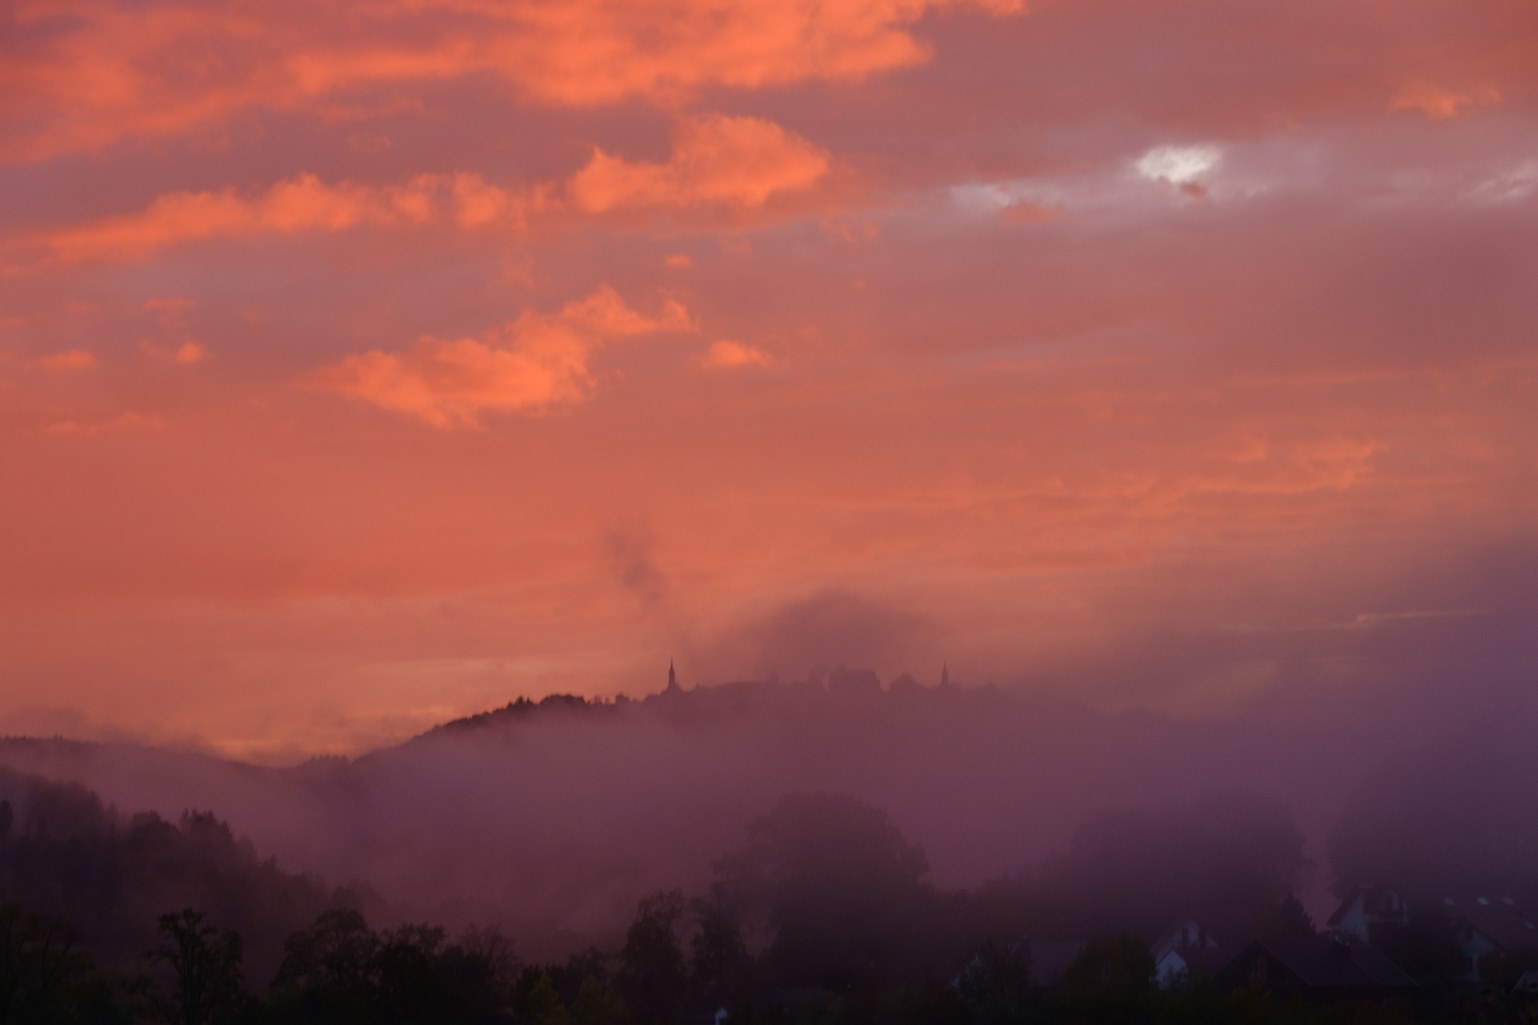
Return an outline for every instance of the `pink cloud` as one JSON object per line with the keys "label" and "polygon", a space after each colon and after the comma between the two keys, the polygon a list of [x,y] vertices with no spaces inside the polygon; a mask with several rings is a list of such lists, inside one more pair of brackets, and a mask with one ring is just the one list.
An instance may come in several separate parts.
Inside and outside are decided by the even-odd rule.
{"label": "pink cloud", "polygon": [[207,358],[207,349],[196,341],[188,340],[173,346],[162,346],[149,341],[141,342],[141,348],[148,354],[158,359],[184,366],[190,366],[201,362]]}
{"label": "pink cloud", "polygon": [[688,118],[678,125],[671,156],[666,163],[630,162],[596,148],[590,160],[568,183],[567,191],[576,208],[589,214],[627,209],[682,208],[704,205],[759,207],[777,194],[807,189],[820,180],[829,169],[828,153],[771,122],[755,118],[714,116]]}
{"label": "pink cloud", "polygon": [[408,351],[397,353],[374,350],[347,358],[313,376],[314,384],[387,409],[413,416],[441,429],[478,427],[484,412],[540,412],[553,406],[574,404],[588,398],[594,383],[589,361],[597,350],[618,339],[651,333],[691,330],[687,312],[677,303],[667,303],[656,318],[629,309],[613,290],[605,287],[551,315],[528,312],[504,327],[480,337],[444,340],[426,336]]}
{"label": "pink cloud", "polygon": [[14,55],[10,88],[26,117],[0,119],[0,156],[35,160],[108,146],[125,138],[171,136],[214,130],[245,110],[317,110],[320,99],[341,92],[483,76],[498,76],[537,104],[605,105],[637,97],[666,106],[713,86],[759,88],[808,81],[850,82],[928,61],[931,49],[912,33],[917,22],[936,12],[967,9],[1000,16],[1023,10],[1020,0],[657,0],[542,0],[512,6],[463,0],[388,0],[356,10],[341,33],[321,20],[301,18],[304,6],[277,2],[225,10],[150,4],[123,10],[95,4],[35,4],[36,17],[19,21],[31,44]]}
{"label": "pink cloud", "polygon": [[774,361],[770,354],[760,348],[748,344],[730,340],[718,340],[712,343],[701,359],[701,366],[712,369],[729,369],[747,367],[765,367],[773,365]]}
{"label": "pink cloud", "polygon": [[421,227],[440,222],[479,228],[502,218],[521,224],[527,196],[499,189],[473,174],[420,175],[399,186],[373,186],[350,182],[327,184],[308,172],[276,184],[261,193],[242,195],[230,187],[217,192],[180,192],[161,195],[143,212],[112,217],[44,235],[42,241],[60,260],[133,259],[167,246],[224,237],[342,231],[366,227]]}
{"label": "pink cloud", "polygon": [[1007,225],[1038,224],[1054,219],[1058,213],[1047,206],[1028,201],[1017,201],[1000,208],[998,215],[999,223]]}
{"label": "pink cloud", "polygon": [[71,349],[39,357],[32,361],[32,365],[40,369],[52,371],[74,371],[94,368],[98,366],[98,361],[94,354],[88,351],[79,349]]}
{"label": "pink cloud", "polygon": [[173,361],[182,365],[189,365],[201,362],[207,357],[207,352],[204,346],[196,342],[186,341],[177,347],[172,354]]}
{"label": "pink cloud", "polygon": [[[753,209],[784,193],[806,190],[821,180],[830,165],[827,152],[773,123],[754,118],[714,116],[689,117],[678,124],[669,160],[659,163],[625,161],[596,148],[589,162],[564,184],[564,199],[554,184],[502,188],[473,173],[421,174],[397,185],[370,185],[348,181],[328,183],[307,172],[279,182],[261,192],[243,193],[233,190],[164,193],[141,212],[115,216],[44,234],[37,240],[60,261],[133,260],[170,246],[222,238],[340,232],[359,229],[419,229],[442,224],[473,231],[499,224],[522,229],[534,213],[556,214],[566,202],[583,214],[607,214],[634,210],[706,208]],[[185,310],[175,300],[151,300],[145,307],[170,317]]]}
{"label": "pink cloud", "polygon": [[1404,87],[1394,101],[1394,108],[1418,111],[1433,120],[1449,119],[1479,108],[1495,105],[1501,101],[1501,93],[1498,88],[1488,87],[1467,91],[1445,89],[1423,84]]}

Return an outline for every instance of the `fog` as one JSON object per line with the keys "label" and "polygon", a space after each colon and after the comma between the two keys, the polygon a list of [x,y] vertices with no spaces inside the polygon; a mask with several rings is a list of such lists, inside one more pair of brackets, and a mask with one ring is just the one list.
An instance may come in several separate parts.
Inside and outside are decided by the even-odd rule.
{"label": "fog", "polygon": [[[355,759],[318,759],[289,769],[254,767],[196,754],[129,745],[10,739],[0,744],[0,761],[18,770],[81,783],[124,812],[154,810],[172,821],[188,809],[209,809],[285,868],[373,890],[397,918],[504,927],[530,956],[562,956],[589,943],[614,943],[641,896],[663,888],[705,893],[718,860],[746,844],[750,826],[791,794],[835,793],[881,810],[925,856],[929,884],[994,894],[997,914],[1013,907],[1020,925],[1069,936],[1160,928],[1160,919],[1204,908],[1221,921],[1227,904],[1255,906],[1245,880],[1266,877],[1266,900],[1295,889],[1317,918],[1329,911],[1332,890],[1386,876],[1425,888],[1532,865],[1538,760],[1519,727],[1472,719],[1421,735],[1404,735],[1393,716],[1303,725],[1242,719],[1181,719],[1144,712],[1109,713],[989,686],[922,686],[907,676],[883,684],[873,673],[836,669],[811,682],[710,685],[610,703],[568,697],[516,703]],[[1025,890],[1075,895],[1051,909]],[[1222,860],[1241,865],[1224,884]]]}

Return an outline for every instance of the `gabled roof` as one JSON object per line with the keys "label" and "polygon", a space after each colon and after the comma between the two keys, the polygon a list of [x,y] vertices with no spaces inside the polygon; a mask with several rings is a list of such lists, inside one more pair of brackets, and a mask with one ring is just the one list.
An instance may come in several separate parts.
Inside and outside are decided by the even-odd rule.
{"label": "gabled roof", "polygon": [[1158,963],[1162,963],[1168,958],[1178,958],[1183,965],[1187,974],[1194,980],[1209,980],[1215,977],[1219,971],[1234,958],[1234,951],[1208,947],[1206,948],[1188,948],[1181,950],[1171,950],[1165,953]]}
{"label": "gabled roof", "polygon": [[[1237,966],[1251,963],[1256,956],[1268,956],[1298,979],[1306,989],[1323,993],[1408,989],[1416,986],[1415,981],[1384,955],[1369,947],[1339,943],[1322,937],[1299,936],[1253,941],[1221,969],[1221,973],[1230,974]],[[1237,984],[1241,979],[1229,979]]]}
{"label": "gabled roof", "polygon": [[1480,933],[1497,946],[1508,952],[1525,949],[1538,950],[1538,923],[1507,898],[1489,897],[1447,897],[1442,900],[1443,911],[1456,923],[1464,923]]}

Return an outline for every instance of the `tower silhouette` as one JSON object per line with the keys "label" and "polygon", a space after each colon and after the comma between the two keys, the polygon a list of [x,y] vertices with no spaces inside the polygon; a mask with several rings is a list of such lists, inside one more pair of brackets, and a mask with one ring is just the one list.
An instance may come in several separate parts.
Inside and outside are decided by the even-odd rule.
{"label": "tower silhouette", "polygon": [[670,658],[666,693],[678,693],[681,689],[677,682],[673,659]]}

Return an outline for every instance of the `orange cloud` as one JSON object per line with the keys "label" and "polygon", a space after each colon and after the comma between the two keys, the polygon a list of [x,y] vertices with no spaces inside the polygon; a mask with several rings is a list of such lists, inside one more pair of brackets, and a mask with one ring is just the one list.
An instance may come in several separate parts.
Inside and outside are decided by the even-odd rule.
{"label": "orange cloud", "polygon": [[94,354],[88,351],[79,349],[72,349],[40,357],[31,362],[34,367],[51,371],[71,371],[95,368],[99,364]]}
{"label": "orange cloud", "polygon": [[713,84],[753,88],[810,80],[849,81],[925,62],[929,49],[906,29],[932,12],[968,7],[1002,15],[1022,11],[1023,0],[653,0],[645,4],[616,0],[547,0],[507,11],[524,29],[504,35],[491,48],[499,70],[537,98],[564,104],[608,103],[634,96],[667,101]]}
{"label": "orange cloud", "polygon": [[552,406],[579,402],[587,397],[594,382],[589,363],[594,351],[617,339],[651,333],[692,329],[687,312],[678,303],[668,303],[658,317],[648,317],[629,308],[612,289],[605,287],[551,315],[529,312],[486,337],[451,340],[424,337],[403,354],[375,350],[350,357],[314,376],[315,384],[390,410],[415,416],[441,429],[478,427],[485,412],[537,412]]}
{"label": "orange cloud", "polygon": [[[471,173],[418,175],[403,184],[378,186],[346,181],[330,184],[306,172],[257,194],[243,195],[234,190],[168,193],[139,213],[111,217],[44,235],[42,246],[64,262],[104,259],[134,259],[168,246],[220,238],[344,231],[362,228],[409,228],[449,224],[471,231],[497,224],[523,227],[534,212],[555,212],[563,205],[553,184],[503,188]],[[700,207],[757,208],[781,193],[805,189],[818,182],[829,166],[828,154],[808,141],[760,118],[713,116],[687,118],[678,126],[670,159],[664,163],[630,162],[595,149],[591,160],[565,183],[566,201],[582,212],[594,214],[632,210]],[[152,301],[145,308],[172,316],[182,309],[172,301]]]}
{"label": "orange cloud", "polygon": [[701,366],[712,369],[726,369],[755,366],[762,367],[773,365],[774,360],[768,353],[757,347],[732,340],[719,340],[712,343],[701,360]]}
{"label": "orange cloud", "polygon": [[184,366],[192,365],[203,361],[207,356],[206,348],[197,342],[188,340],[174,347],[164,347],[148,341],[141,343],[142,350],[156,358]]}
{"label": "orange cloud", "polygon": [[207,355],[206,349],[197,342],[187,341],[178,346],[172,354],[173,361],[182,365],[189,365],[203,361]]}
{"label": "orange cloud", "polygon": [[1423,84],[1408,86],[1401,91],[1394,101],[1394,108],[1418,111],[1433,120],[1442,120],[1458,116],[1474,109],[1494,105],[1501,101],[1501,92],[1496,88],[1488,87],[1470,91],[1456,91]]}
{"label": "orange cloud", "polygon": [[1021,0],[577,0],[537,0],[513,5],[475,0],[383,0],[352,10],[344,34],[297,16],[299,7],[276,1],[232,11],[149,4],[122,10],[102,4],[37,4],[34,17],[17,16],[20,28],[33,30],[39,44],[9,58],[14,64],[8,87],[24,117],[0,113],[0,158],[38,159],[101,148],[125,138],[164,137],[217,127],[246,109],[289,110],[313,108],[319,98],[344,89],[496,75],[539,103],[559,105],[608,104],[636,97],[669,105],[710,86],[755,88],[809,81],[853,81],[926,62],[930,50],[910,29],[935,12],[966,8],[1002,15],[1023,10]]}
{"label": "orange cloud", "polygon": [[496,188],[474,174],[420,175],[403,185],[378,187],[349,182],[329,184],[306,172],[254,196],[243,196],[228,188],[218,192],[179,192],[161,196],[140,213],[114,217],[47,235],[44,243],[60,260],[73,261],[106,258],[133,258],[170,245],[218,238],[270,234],[291,234],[308,231],[335,232],[364,227],[420,226],[449,221],[474,228],[505,218],[521,224],[526,197]]}
{"label": "orange cloud", "polygon": [[567,191],[575,207],[589,213],[648,208],[681,208],[699,205],[759,207],[778,193],[805,189],[816,183],[829,168],[828,153],[771,122],[749,117],[706,116],[687,119],[680,123],[670,159],[665,163],[629,162],[596,149],[589,163],[570,180]]}

